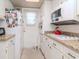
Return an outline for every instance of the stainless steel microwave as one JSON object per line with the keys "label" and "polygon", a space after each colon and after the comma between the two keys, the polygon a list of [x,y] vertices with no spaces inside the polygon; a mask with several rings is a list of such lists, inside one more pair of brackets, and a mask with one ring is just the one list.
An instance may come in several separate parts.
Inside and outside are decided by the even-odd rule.
{"label": "stainless steel microwave", "polygon": [[57,10],[52,13],[51,16],[52,21],[59,21],[59,17],[61,17],[61,8]]}

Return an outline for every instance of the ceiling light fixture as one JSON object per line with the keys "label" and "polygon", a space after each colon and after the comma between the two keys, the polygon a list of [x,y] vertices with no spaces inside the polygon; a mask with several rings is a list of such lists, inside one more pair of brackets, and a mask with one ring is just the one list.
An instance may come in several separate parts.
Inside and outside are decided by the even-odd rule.
{"label": "ceiling light fixture", "polygon": [[40,0],[26,0],[26,2],[40,2]]}

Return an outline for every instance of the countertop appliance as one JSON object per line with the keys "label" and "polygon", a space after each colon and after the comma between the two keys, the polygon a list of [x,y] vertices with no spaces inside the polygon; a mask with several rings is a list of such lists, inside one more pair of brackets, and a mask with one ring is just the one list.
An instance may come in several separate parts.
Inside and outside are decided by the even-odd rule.
{"label": "countertop appliance", "polygon": [[5,35],[5,28],[1,27],[0,28],[0,36],[3,35]]}

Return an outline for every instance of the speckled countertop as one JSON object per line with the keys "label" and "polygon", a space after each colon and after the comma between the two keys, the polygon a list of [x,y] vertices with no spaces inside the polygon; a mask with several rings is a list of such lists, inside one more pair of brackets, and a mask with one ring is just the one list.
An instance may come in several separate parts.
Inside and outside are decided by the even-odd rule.
{"label": "speckled countertop", "polygon": [[0,37],[0,41],[6,41],[16,36],[12,34],[6,34],[1,36]]}
{"label": "speckled countertop", "polygon": [[59,36],[53,35],[51,36],[46,33],[43,35],[45,35],[50,38],[60,43],[61,44],[62,44],[72,50],[78,53],[79,53],[79,40],[74,40],[76,39],[72,40],[65,40],[57,37],[61,37]]}

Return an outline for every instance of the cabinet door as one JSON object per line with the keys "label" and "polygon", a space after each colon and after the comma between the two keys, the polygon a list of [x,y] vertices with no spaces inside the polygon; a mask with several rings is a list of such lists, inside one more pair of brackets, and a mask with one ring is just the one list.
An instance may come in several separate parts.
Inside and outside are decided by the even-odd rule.
{"label": "cabinet door", "polygon": [[62,54],[59,50],[54,47],[52,47],[51,50],[51,57],[50,55],[51,59],[62,59]]}
{"label": "cabinet door", "polygon": [[69,57],[64,54],[62,57],[62,59],[71,59]]}
{"label": "cabinet door", "polygon": [[79,16],[79,0],[76,0],[77,4],[77,16]]}
{"label": "cabinet door", "polygon": [[41,45],[41,49],[45,56],[46,50],[46,40],[45,39],[47,38],[43,37],[42,36]]}
{"label": "cabinet door", "polygon": [[75,15],[75,0],[69,0],[65,1],[62,5],[62,20],[70,20],[74,19]]}
{"label": "cabinet door", "polygon": [[46,59],[50,59],[50,50],[49,39],[46,37],[45,36],[41,42],[41,48],[46,58]]}
{"label": "cabinet door", "polygon": [[41,44],[41,49],[43,53],[44,55],[45,53],[45,46],[43,45],[45,45],[43,41]]}
{"label": "cabinet door", "polygon": [[0,48],[1,46],[0,51],[0,59],[8,59],[8,42],[0,42]]}
{"label": "cabinet door", "polygon": [[46,44],[46,50],[45,55],[46,59],[50,59],[50,45],[47,39]]}
{"label": "cabinet door", "polygon": [[15,47],[13,41],[13,39],[12,39],[9,44],[8,49],[8,58],[11,59],[15,59],[15,55],[14,57],[15,53]]}
{"label": "cabinet door", "polygon": [[5,8],[4,3],[5,1],[4,0],[0,0],[0,6],[1,4],[0,9],[0,16],[2,16],[2,18],[5,14]]}
{"label": "cabinet door", "polygon": [[67,57],[70,59],[75,59],[77,58]]}
{"label": "cabinet door", "polygon": [[57,49],[53,46],[53,41],[51,39],[47,38],[46,37],[45,44],[45,55],[46,59],[62,59],[62,53]]}
{"label": "cabinet door", "polygon": [[62,55],[64,55],[59,51],[60,50],[54,47],[56,46],[53,46],[53,41],[51,41],[50,38],[47,42],[47,46],[46,51],[47,49],[46,54],[46,59],[62,59]]}
{"label": "cabinet door", "polygon": [[79,59],[79,57],[75,56],[71,55],[73,54],[69,54],[67,55],[69,59]]}
{"label": "cabinet door", "polygon": [[5,49],[0,50],[0,59],[8,59],[8,56],[7,49],[3,48]]}
{"label": "cabinet door", "polygon": [[47,51],[46,58],[47,59],[54,59],[54,56],[51,54],[55,52],[51,51],[52,50],[51,45],[48,45],[47,49],[45,50],[47,50],[46,53]]}

